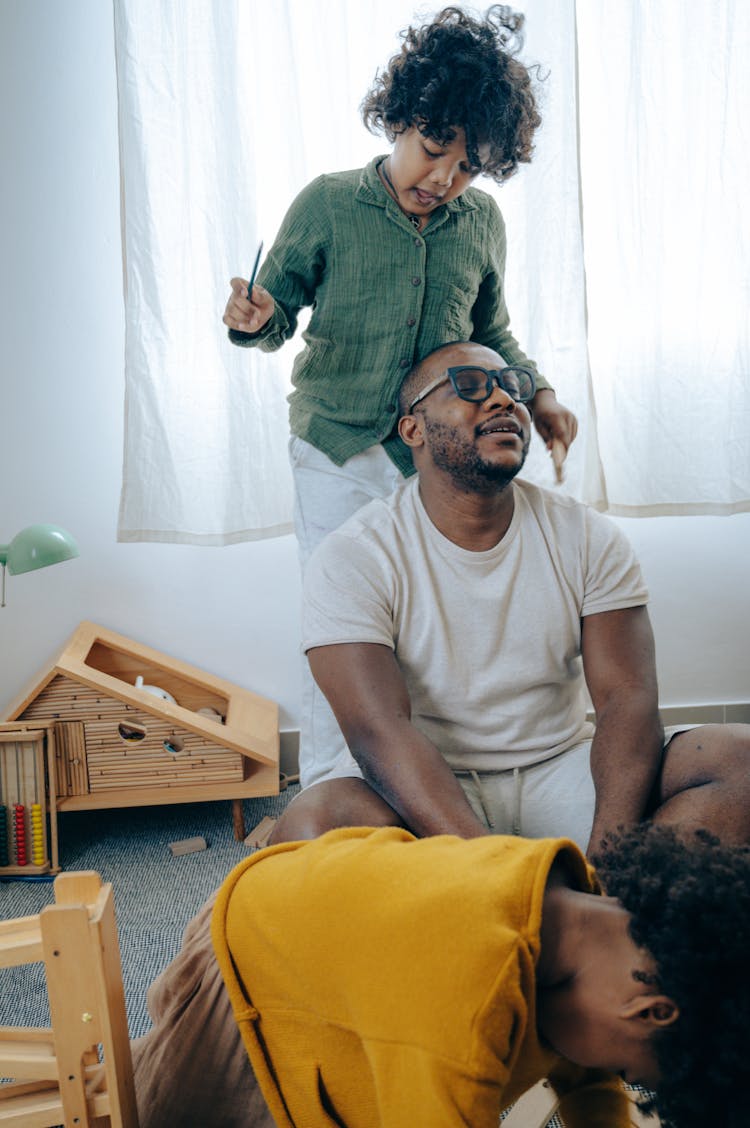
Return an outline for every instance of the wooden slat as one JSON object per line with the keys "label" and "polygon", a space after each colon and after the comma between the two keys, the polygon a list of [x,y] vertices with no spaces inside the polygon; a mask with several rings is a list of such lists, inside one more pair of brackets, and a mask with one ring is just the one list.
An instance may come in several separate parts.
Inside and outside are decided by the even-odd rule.
{"label": "wooden slat", "polygon": [[18,1089],[11,1086],[0,1086],[0,1112],[5,1128],[46,1128],[63,1122],[64,1112],[57,1085],[51,1090],[31,1084]]}
{"label": "wooden slat", "polygon": [[[114,743],[110,746],[97,746],[96,742],[90,742],[87,757],[91,766],[110,760],[132,762],[156,760],[169,763],[190,762],[241,764],[241,759],[238,754],[224,749],[215,749],[193,745],[187,742],[180,746],[181,750],[175,753],[169,752],[164,746],[164,741],[150,742],[140,741]],[[170,744],[181,738],[176,734],[167,733],[164,737]]]}
{"label": "wooden slat", "polygon": [[66,782],[66,794],[86,794],[88,790],[88,776],[86,755],[84,726],[82,722],[58,722],[55,723],[55,730],[58,762],[62,761],[64,765],[64,774]]}
{"label": "wooden slat", "polygon": [[49,827],[50,835],[50,854],[51,872],[55,873],[59,872],[59,845],[57,819],[57,790],[56,767],[56,744],[54,726],[47,727],[46,747],[47,791]]}
{"label": "wooden slat", "polygon": [[21,1078],[25,1081],[58,1081],[59,1073],[52,1030],[0,1027],[0,1075],[11,1078]]}
{"label": "wooden slat", "polygon": [[[114,786],[121,792],[135,792],[159,787],[165,789],[162,801],[167,804],[172,801],[171,796],[172,792],[179,789],[223,785],[229,787],[236,786],[239,781],[233,777],[209,776],[196,775],[188,779],[182,776],[172,778],[159,776],[125,777],[121,779],[114,777],[102,778],[99,782],[93,781],[88,795],[94,797],[100,794],[111,794]],[[67,809],[74,809],[69,804]]]}
{"label": "wooden slat", "polygon": [[97,983],[99,998],[104,1004],[101,1016],[102,1037],[107,1050],[104,1057],[104,1067],[112,1114],[112,1128],[119,1128],[124,1124],[137,1128],[138,1121],[121,961],[117,934],[114,904],[111,886],[103,886],[92,917],[91,927],[95,932],[101,959],[95,962],[93,973]]}
{"label": "wooden slat", "polygon": [[87,1114],[83,1059],[85,1053],[101,1040],[101,1011],[92,981],[89,963],[89,919],[86,905],[48,906],[41,913],[45,964],[50,969],[47,977],[51,1020],[55,1031],[60,1071],[60,1089],[66,1113],[66,1123],[86,1124]]}
{"label": "wooden slat", "polygon": [[39,922],[37,916],[0,921],[0,967],[11,967],[33,962],[41,961],[43,957],[41,937]]}
{"label": "wooden slat", "polygon": [[203,778],[222,780],[242,779],[235,770],[218,767],[214,769],[199,764],[177,768],[167,764],[158,766],[146,763],[139,765],[121,765],[113,764],[102,770],[92,771],[91,776],[91,791],[96,785],[100,785],[110,778],[114,787],[125,783],[129,780],[139,780],[151,781],[154,785],[161,780],[184,782],[188,784],[196,782]]}
{"label": "wooden slat", "polygon": [[278,770],[259,766],[239,782],[195,784],[163,784],[153,787],[109,790],[83,796],[72,796],[58,801],[58,811],[87,810],[201,802],[267,796],[278,793]]}

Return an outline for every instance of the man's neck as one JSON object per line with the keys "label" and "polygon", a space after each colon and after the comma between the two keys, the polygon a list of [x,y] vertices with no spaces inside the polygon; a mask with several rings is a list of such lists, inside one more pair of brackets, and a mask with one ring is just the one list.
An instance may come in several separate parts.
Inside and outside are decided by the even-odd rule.
{"label": "man's neck", "polygon": [[431,476],[430,480],[420,479],[419,486],[421,500],[430,519],[443,536],[463,549],[477,552],[490,550],[501,541],[511,524],[515,505],[513,483],[508,483],[504,488],[496,487],[486,493],[466,492],[457,489],[453,483],[440,477]]}

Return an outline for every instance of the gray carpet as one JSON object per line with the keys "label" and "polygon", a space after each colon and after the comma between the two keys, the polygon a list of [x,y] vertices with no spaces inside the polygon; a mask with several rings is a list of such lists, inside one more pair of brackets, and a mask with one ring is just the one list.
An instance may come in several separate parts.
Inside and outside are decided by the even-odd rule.
{"label": "gray carpet", "polygon": [[[230,802],[215,802],[190,805],[63,813],[59,817],[60,862],[65,870],[94,870],[113,885],[129,1025],[132,1038],[145,1033],[150,1025],[145,1005],[147,987],[178,951],[184,926],[235,865],[248,855],[248,848],[233,838]],[[0,1025],[46,1025],[49,1020],[43,965],[35,964],[13,969],[0,969]],[[0,919],[33,914],[54,900],[50,882],[0,881]],[[245,801],[244,808],[248,833],[265,815],[276,817],[299,788],[292,785],[279,796]],[[173,857],[168,843],[201,835],[209,845],[206,851]]]}

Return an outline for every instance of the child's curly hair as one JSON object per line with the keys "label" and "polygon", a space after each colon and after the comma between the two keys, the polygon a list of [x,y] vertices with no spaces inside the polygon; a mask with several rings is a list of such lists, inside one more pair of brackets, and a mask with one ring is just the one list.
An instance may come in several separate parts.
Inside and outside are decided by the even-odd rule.
{"label": "child's curly hair", "polygon": [[[364,123],[371,132],[384,132],[389,140],[414,125],[440,145],[454,140],[458,126],[464,130],[470,164],[499,183],[511,177],[520,163],[531,161],[533,133],[540,123],[529,69],[515,58],[522,45],[521,30],[525,17],[500,4],[489,8],[483,20],[472,18],[457,6],[445,7],[430,24],[402,31],[403,46],[377,78],[361,107]],[[478,151],[481,144],[489,147],[489,158],[482,163]]]}
{"label": "child's curly hair", "polygon": [[633,940],[651,953],[657,964],[657,986],[679,1006],[679,1019],[655,1034],[653,1044],[662,1078],[655,1101],[645,1101],[644,1110],[656,1107],[665,1128],[737,1128],[748,1123],[747,1105],[750,1077],[747,1041],[750,1018],[750,847],[723,846],[707,832],[699,831],[686,842],[668,828],[646,824],[609,838],[594,862],[607,894],[617,897],[632,916],[630,931]]}

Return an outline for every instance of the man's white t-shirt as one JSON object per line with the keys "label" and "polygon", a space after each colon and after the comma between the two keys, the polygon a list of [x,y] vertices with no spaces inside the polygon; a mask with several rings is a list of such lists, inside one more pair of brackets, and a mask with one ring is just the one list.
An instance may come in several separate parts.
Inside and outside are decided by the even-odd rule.
{"label": "man's white t-shirt", "polygon": [[376,643],[392,648],[408,687],[413,722],[456,770],[503,770],[543,761],[591,736],[581,658],[581,619],[588,615],[646,604],[648,595],[637,560],[627,540],[611,521],[576,500],[516,479],[514,515],[504,538],[492,549],[473,553],[456,545],[437,530],[424,510],[415,476],[387,499],[372,501],[326,538],[309,559],[304,586],[303,649],[343,643]]}

